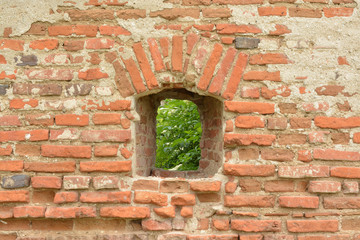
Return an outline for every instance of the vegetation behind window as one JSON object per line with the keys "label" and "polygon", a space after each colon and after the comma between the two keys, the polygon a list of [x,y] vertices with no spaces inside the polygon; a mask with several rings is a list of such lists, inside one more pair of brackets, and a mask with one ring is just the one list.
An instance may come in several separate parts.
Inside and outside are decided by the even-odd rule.
{"label": "vegetation behind window", "polygon": [[197,106],[192,102],[187,100],[168,99],[163,100],[157,111],[156,140],[157,149],[156,152],[156,160],[155,167],[165,169],[185,171],[186,170],[197,170],[199,165],[199,161],[201,157],[200,143],[202,132],[200,117]]}

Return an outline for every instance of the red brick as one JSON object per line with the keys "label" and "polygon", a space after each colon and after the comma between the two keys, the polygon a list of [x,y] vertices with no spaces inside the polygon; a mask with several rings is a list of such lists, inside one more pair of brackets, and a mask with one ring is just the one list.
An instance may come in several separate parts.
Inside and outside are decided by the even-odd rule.
{"label": "red brick", "polygon": [[69,203],[78,202],[79,198],[79,196],[78,192],[57,192],[55,195],[54,199],[54,203],[60,204],[61,203]]}
{"label": "red brick", "polygon": [[350,134],[348,133],[344,133],[340,132],[338,133],[331,133],[331,138],[334,144],[343,144],[345,145],[349,143],[350,139]]}
{"label": "red brick", "polygon": [[126,36],[130,36],[131,34],[131,32],[120,26],[110,26],[104,25],[99,27],[100,34],[104,35],[115,36],[123,35]]}
{"label": "red brick", "polygon": [[[0,226],[0,230],[5,231],[13,231],[26,230],[30,230],[31,228],[30,221],[26,219],[7,219],[6,222],[6,224],[1,224]],[[18,237],[17,239],[19,239]]]}
{"label": "red brick", "polygon": [[27,115],[25,116],[25,120],[26,120],[28,124],[32,125],[49,126],[53,125],[54,123],[54,118],[52,115],[46,114],[30,114],[32,115]]}
{"label": "red brick", "polygon": [[[126,221],[122,219],[108,219],[88,218],[79,218],[74,221],[74,230],[77,231],[92,231],[97,230],[102,231],[103,234],[99,234],[97,238],[104,239],[109,239],[109,237],[113,238],[114,237],[121,237],[125,235],[102,235],[106,232],[107,234],[108,232],[109,231],[114,231],[114,234],[118,234],[118,232],[126,230],[125,229],[126,225]],[[95,240],[93,239],[97,237],[96,236],[91,234],[88,238],[90,240]],[[71,239],[72,235],[69,235],[70,239],[69,240]],[[78,235],[73,237],[78,237],[81,237]],[[124,236],[128,236],[130,235],[126,235]]]}
{"label": "red brick", "polygon": [[329,149],[314,149],[313,153],[314,159],[329,160],[351,161],[360,161],[360,153],[358,152],[341,151],[337,150]]}
{"label": "red brick", "polygon": [[212,219],[212,224],[215,229],[221,231],[228,231],[230,228],[230,223],[229,219]]}
{"label": "red brick", "polygon": [[0,39],[0,50],[5,49],[10,49],[16,51],[22,51],[24,50],[24,46],[23,48],[25,42],[21,40],[9,39]]}
{"label": "red brick", "polygon": [[274,135],[256,135],[240,134],[226,133],[224,136],[224,145],[227,146],[245,146],[253,144],[261,146],[271,146],[275,140],[276,136]]}
{"label": "red brick", "polygon": [[94,25],[56,25],[54,26],[49,26],[48,29],[49,36],[54,36],[63,35],[68,36],[72,34],[80,35],[84,35],[88,37],[95,37],[97,33],[98,27]]}
{"label": "red brick", "polygon": [[119,218],[138,219],[146,218],[150,217],[150,209],[147,207],[101,207],[100,210],[100,216],[103,217],[115,217]]}
{"label": "red brick", "polygon": [[320,18],[322,17],[322,13],[321,9],[311,9],[301,8],[295,7],[297,8],[289,8],[289,16],[292,17],[297,17],[314,18]]}
{"label": "red brick", "polygon": [[66,51],[76,51],[84,49],[84,47],[85,41],[81,40],[76,40],[72,41],[64,41],[64,45],[63,46]]}
{"label": "red brick", "polygon": [[176,72],[182,72],[183,70],[183,40],[182,36],[173,36],[172,41],[172,57],[171,55],[172,70]]}
{"label": "red brick", "polygon": [[299,118],[295,117],[297,118],[291,118],[290,120],[290,124],[292,129],[302,129],[311,128],[311,124],[312,120],[311,118]]}
{"label": "red brick", "polygon": [[160,53],[158,44],[156,40],[152,38],[150,38],[146,41],[148,41],[149,48],[153,61],[155,69],[155,71],[159,72],[165,70],[165,66],[163,61],[162,58],[161,53]]}
{"label": "red brick", "polygon": [[0,116],[0,126],[20,126],[22,125],[20,121],[18,116],[16,115],[3,115],[5,116]]}
{"label": "red brick", "polygon": [[325,209],[358,209],[360,206],[360,198],[358,197],[324,197],[324,202],[323,204]]}
{"label": "red brick", "polygon": [[50,50],[57,49],[58,45],[59,44],[57,39],[43,39],[39,40],[35,40],[30,42],[29,47],[33,49],[43,50],[46,49]]}
{"label": "red brick", "polygon": [[203,203],[212,202],[220,202],[221,200],[221,195],[220,195],[217,193],[197,193],[196,195],[199,201],[199,202]]}
{"label": "red brick", "polygon": [[87,49],[109,49],[113,47],[115,42],[114,40],[102,38],[103,39],[97,38],[93,38],[95,39],[89,39],[85,40],[86,48]]}
{"label": "red brick", "polygon": [[50,140],[74,140],[79,138],[80,132],[78,129],[70,128],[66,128],[68,129],[56,130],[50,130]]}
{"label": "red brick", "polygon": [[11,131],[0,131],[0,142],[15,141],[41,141],[48,140],[48,130],[45,130],[40,129],[36,130],[32,130],[26,131],[27,130]]}
{"label": "red brick", "polygon": [[301,161],[306,162],[310,162],[312,160],[312,156],[311,151],[307,150],[298,150],[298,160]]}
{"label": "red brick", "polygon": [[240,220],[236,219],[231,221],[231,229],[234,230],[245,232],[280,232],[281,230],[281,221],[279,220]]}
{"label": "red brick", "polygon": [[226,53],[226,54],[223,59],[220,67],[212,81],[209,87],[208,91],[211,93],[219,95],[226,77],[231,67],[237,52],[234,48],[229,48]]}
{"label": "red brick", "polygon": [[67,15],[68,14],[72,21],[90,21],[92,20],[97,21],[109,19],[114,19],[114,13],[112,10],[98,9],[79,10],[77,9],[71,9],[66,11]]}
{"label": "red brick", "polygon": [[261,90],[261,94],[263,98],[267,99],[271,99],[274,97],[280,96],[283,97],[287,97],[291,95],[291,89],[288,87],[283,85],[277,88],[271,89],[270,89],[266,87],[262,87]]}
{"label": "red brick", "polygon": [[348,17],[352,16],[353,12],[354,9],[352,8],[341,7],[339,8],[323,8],[324,14],[324,16],[328,18],[335,17]]}
{"label": "red brick", "polygon": [[[248,61],[248,55],[247,55],[243,53],[239,53],[236,62],[234,66],[230,77],[226,88],[222,95],[225,99],[230,100],[232,100],[236,92],[241,79],[239,76],[242,76]],[[257,95],[256,94],[256,93],[251,94],[251,96]]]}
{"label": "red brick", "polygon": [[12,154],[13,150],[11,146],[12,145],[2,145],[4,146],[0,146],[0,156],[10,156]]}
{"label": "red brick", "polygon": [[202,76],[199,81],[197,87],[201,90],[206,90],[208,87],[211,79],[214,73],[216,65],[217,65],[221,57],[223,48],[221,44],[216,43],[211,54],[211,55],[208,60],[205,68],[203,72]]}
{"label": "red brick", "polygon": [[312,208],[312,209],[320,207],[319,206],[319,197],[307,196],[280,196],[278,202],[279,200],[279,205],[280,207],[293,208]]}
{"label": "red brick", "polygon": [[38,100],[36,99],[11,99],[9,103],[9,108],[12,109],[27,109],[36,108],[38,105]]}
{"label": "red brick", "polygon": [[138,68],[135,62],[132,58],[126,59],[121,58],[129,74],[134,87],[137,93],[140,93],[146,91],[146,87],[144,84]]}
{"label": "red brick", "polygon": [[267,122],[268,128],[268,129],[275,130],[283,130],[287,128],[287,118],[268,118]]}
{"label": "red brick", "polygon": [[258,10],[259,16],[286,16],[287,14],[287,8],[282,6],[277,6],[279,7],[259,7]]}
{"label": "red brick", "polygon": [[262,81],[266,80],[271,81],[277,81],[277,82],[281,81],[280,75],[280,71],[273,72],[263,71],[251,71],[246,73],[245,73],[243,77],[244,80],[249,80]]}
{"label": "red brick", "polygon": [[274,113],[275,109],[274,103],[251,102],[232,102],[226,101],[225,104],[225,110],[227,111],[241,113],[253,113],[266,114],[270,114]]}
{"label": "red brick", "polygon": [[9,161],[0,161],[0,171],[6,171],[15,172],[22,171],[23,169],[23,165],[24,165],[22,160],[20,161],[11,160]]}
{"label": "red brick", "polygon": [[223,4],[236,5],[242,5],[259,4],[263,4],[263,0],[213,0],[213,3]]}
{"label": "red brick", "polygon": [[202,16],[206,18],[228,18],[232,16],[232,11],[228,8],[215,8],[217,9],[211,8],[203,8],[202,11]]}
{"label": "red brick", "polygon": [[169,54],[169,46],[170,42],[169,38],[165,37],[159,39],[161,50],[163,57],[167,57]]}
{"label": "red brick", "polygon": [[359,183],[357,182],[352,182],[348,181],[350,182],[344,182],[342,188],[343,188],[343,192],[346,193],[359,193]]}
{"label": "red brick", "polygon": [[360,178],[360,168],[356,167],[332,167],[330,172],[332,177],[350,178]]}
{"label": "red brick", "polygon": [[36,80],[62,80],[66,81],[74,79],[73,78],[73,70],[69,69],[28,69],[30,70],[25,70],[25,73],[29,79]]}
{"label": "red brick", "polygon": [[230,164],[226,164],[225,162],[224,167],[224,173],[225,175],[244,176],[256,176],[260,177],[269,176],[273,176],[275,173],[275,166],[273,165],[248,165]]}
{"label": "red brick", "polygon": [[104,162],[106,161],[97,162],[94,161],[90,162],[81,162],[80,165],[80,171],[83,172],[127,172],[131,171],[131,161],[110,161]]}
{"label": "red brick", "polygon": [[17,206],[19,207],[14,207],[14,217],[17,218],[35,218],[44,217],[46,207],[40,206]]}
{"label": "red brick", "polygon": [[167,206],[168,204],[168,199],[166,195],[155,192],[136,191],[135,192],[134,202],[136,203],[145,204],[154,204],[160,206]]}
{"label": "red brick", "polygon": [[146,190],[157,191],[159,189],[159,185],[158,181],[154,180],[149,180],[141,179],[133,182],[132,186],[132,190]]}
{"label": "red brick", "polygon": [[98,101],[94,102],[93,100],[87,100],[85,101],[84,102],[85,106],[82,107],[83,110],[92,110],[97,109],[95,110],[110,111],[117,111],[130,110],[131,102],[132,101],[124,100],[106,101],[108,102],[103,101]]}
{"label": "red brick", "polygon": [[[4,71],[3,71],[1,72],[0,73],[0,80],[5,79],[16,79],[16,78],[15,74],[8,74]],[[5,90],[6,92],[6,89]]]}
{"label": "red brick", "polygon": [[[186,38],[187,46],[186,54],[191,55],[191,53],[195,45],[199,40],[200,39],[199,35],[194,33],[189,33],[191,34],[188,34]],[[214,25],[213,24],[209,24],[212,25],[212,29]],[[194,27],[196,28],[195,24]]]}
{"label": "red brick", "polygon": [[252,55],[249,60],[249,63],[254,65],[255,64],[259,65],[272,64],[286,64],[290,63],[290,62],[287,57],[287,56],[281,53],[266,53],[264,54],[260,54]]}
{"label": "red brick", "polygon": [[221,187],[221,182],[219,181],[194,181],[190,182],[190,188],[192,191],[205,192],[216,192],[220,191]]}
{"label": "red brick", "polygon": [[257,192],[261,191],[261,182],[257,180],[251,179],[239,179],[239,183],[240,191],[243,192]]}
{"label": "red brick", "polygon": [[341,184],[340,182],[332,181],[310,181],[309,183],[308,190],[309,192],[314,193],[333,193],[340,192],[341,190]]}
{"label": "red brick", "polygon": [[256,26],[254,25],[244,25],[226,24],[216,24],[216,28],[218,33],[221,34],[225,34],[230,35],[228,34],[245,33],[254,33],[254,34],[263,32]]}
{"label": "red brick", "polygon": [[281,145],[287,145],[296,144],[300,145],[305,144],[307,140],[307,136],[304,134],[283,134],[278,136],[278,143]]}
{"label": "red brick", "polygon": [[0,191],[0,202],[2,203],[21,202],[29,202],[29,191],[25,190],[15,190],[11,191]]}
{"label": "red brick", "polygon": [[195,8],[170,8],[172,9],[167,9],[156,11],[154,11],[150,12],[150,17],[161,17],[167,20],[173,20],[179,18],[189,17],[197,19],[200,17],[200,10]]}
{"label": "red brick", "polygon": [[41,162],[25,162],[24,166],[24,170],[26,171],[33,172],[50,172],[48,173],[55,172],[74,172],[76,167],[76,166],[75,162],[71,161],[67,162],[55,162],[51,163]]}
{"label": "red brick", "polygon": [[175,207],[174,206],[171,206],[167,207],[155,208],[153,209],[155,213],[159,216],[163,217],[164,218],[174,218],[176,213],[175,211]]}
{"label": "red brick", "polygon": [[314,118],[314,121],[316,126],[322,128],[330,128],[335,129],[348,128],[352,128],[359,127],[360,125],[360,117],[339,118],[334,117],[332,117],[318,116]]}
{"label": "red brick", "polygon": [[293,32],[285,25],[277,24],[275,26],[275,30],[269,32],[269,35],[272,35],[277,36]]}
{"label": "red brick", "polygon": [[175,195],[171,197],[171,204],[173,205],[180,206],[195,205],[196,203],[195,195],[193,194],[184,194],[180,195]]}
{"label": "red brick", "polygon": [[80,70],[78,73],[78,77],[79,79],[88,80],[98,80],[103,78],[107,78],[110,76],[106,73],[101,72],[100,68],[92,68],[94,69],[89,69],[84,71]]}
{"label": "red brick", "polygon": [[129,191],[124,191],[122,192],[82,192],[80,196],[80,201],[86,203],[130,203],[131,201],[131,192]]}
{"label": "red brick", "polygon": [[185,206],[181,208],[180,215],[185,218],[189,218],[193,217],[193,207],[192,207]]}
{"label": "red brick", "polygon": [[287,228],[289,232],[303,233],[312,232],[337,232],[339,227],[339,225],[338,220],[287,220]]}
{"label": "red brick", "polygon": [[139,65],[145,79],[147,85],[149,89],[152,89],[158,87],[158,83],[156,78],[153,72],[152,71],[150,64],[143,48],[141,43],[136,43],[134,44],[133,45],[133,50],[137,59]]}
{"label": "red brick", "polygon": [[33,220],[31,221],[33,230],[48,231],[72,231],[73,229],[73,221],[71,220],[53,220],[48,219],[44,220]]}
{"label": "red brick", "polygon": [[235,126],[239,128],[263,128],[265,125],[264,119],[260,117],[252,116],[237,116],[235,120]]}
{"label": "red brick", "polygon": [[261,155],[262,159],[266,160],[279,161],[291,161],[293,160],[295,155],[294,154],[291,150],[285,149],[262,149],[261,151]]}
{"label": "red brick", "polygon": [[56,189],[60,189],[62,185],[62,178],[54,176],[35,176],[31,178],[31,184],[33,188],[45,188]]}
{"label": "red brick", "polygon": [[260,96],[260,88],[256,87],[242,87],[241,90],[241,97],[245,98],[249,98],[258,99]]}
{"label": "red brick", "polygon": [[207,5],[210,5],[212,1],[210,0],[183,0],[182,3],[182,5],[189,6]]}
{"label": "red brick", "polygon": [[60,219],[84,217],[96,217],[96,208],[94,207],[47,207],[45,214],[46,219],[47,218],[55,218]]}
{"label": "red brick", "polygon": [[172,230],[172,227],[171,222],[166,221],[162,221],[162,222],[157,220],[147,219],[149,220],[144,220],[141,222],[142,228],[145,231],[167,231]]}
{"label": "red brick", "polygon": [[230,45],[234,43],[235,39],[234,37],[221,37],[221,41],[223,44]]}
{"label": "red brick", "polygon": [[116,12],[117,17],[123,19],[134,19],[145,18],[146,16],[146,10],[144,9],[123,9],[125,10],[120,10]]}
{"label": "red brick", "polygon": [[84,115],[68,114],[64,114],[62,115],[56,115],[55,117],[55,121],[56,125],[61,126],[85,126],[89,125],[89,115]]}
{"label": "red brick", "polygon": [[290,178],[295,178],[316,177],[329,177],[329,167],[327,166],[316,166],[311,165],[307,166],[279,166],[278,171],[278,175],[279,177]]}
{"label": "red brick", "polygon": [[259,196],[239,195],[235,195],[233,196],[229,195],[225,195],[224,198],[224,206],[229,207],[255,207],[259,208],[268,207],[274,207],[275,203],[275,196],[268,195],[266,196]]}
{"label": "red brick", "polygon": [[41,148],[41,155],[45,157],[50,157],[54,158],[58,157],[71,158],[91,158],[91,146],[80,146],[52,145],[42,145]]}
{"label": "red brick", "polygon": [[117,154],[119,146],[117,145],[108,145],[104,146],[95,146],[94,152],[94,156],[101,157],[110,157],[117,156]]}
{"label": "red brick", "polygon": [[131,136],[131,132],[128,130],[86,130],[81,132],[81,140],[84,142],[103,142],[107,141],[112,142],[126,142],[130,140]]}
{"label": "red brick", "polygon": [[295,185],[293,181],[277,180],[274,180],[270,181],[266,181],[264,184],[264,188],[266,192],[294,192],[295,188]]}

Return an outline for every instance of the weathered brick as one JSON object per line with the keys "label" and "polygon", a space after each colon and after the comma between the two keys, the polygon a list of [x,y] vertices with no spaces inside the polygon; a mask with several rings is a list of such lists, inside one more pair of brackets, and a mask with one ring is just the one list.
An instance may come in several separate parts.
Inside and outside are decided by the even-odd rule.
{"label": "weathered brick", "polygon": [[235,40],[235,47],[238,49],[249,49],[258,48],[258,44],[260,43],[260,39],[254,38],[240,37],[236,37]]}
{"label": "weathered brick", "polygon": [[72,192],[68,191],[66,192],[57,192],[55,195],[54,199],[54,203],[68,203],[77,202],[79,199],[79,194],[76,192]]}
{"label": "weathered brick", "polygon": [[325,209],[358,209],[360,206],[360,198],[358,197],[324,197],[324,200],[323,205]]}
{"label": "weathered brick", "polygon": [[172,229],[172,227],[171,222],[167,221],[160,221],[149,219],[147,220],[142,220],[141,224],[143,229],[143,230],[148,231],[168,231]]}
{"label": "weathered brick", "polygon": [[51,163],[43,162],[25,162],[24,166],[24,170],[30,172],[47,172],[51,173],[60,172],[74,172],[76,167],[76,163],[72,161],[67,161],[69,162],[55,162]]}
{"label": "weathered brick", "polygon": [[63,179],[63,185],[64,189],[68,190],[71,189],[88,189],[90,186],[91,177],[87,176],[64,176]]}
{"label": "weathered brick", "polygon": [[25,190],[15,190],[11,191],[0,191],[0,201],[1,203],[14,202],[29,202],[29,191]]}
{"label": "weathered brick", "polygon": [[100,216],[103,217],[113,217],[122,218],[135,219],[139,219],[146,218],[150,216],[150,209],[147,207],[104,207],[100,208]]}
{"label": "weathered brick", "polygon": [[295,155],[291,150],[285,149],[265,149],[261,150],[261,155],[262,159],[276,161],[291,161],[293,160]]}
{"label": "weathered brick", "polygon": [[10,176],[6,176],[2,177],[1,186],[6,189],[11,189],[27,187],[30,185],[30,176],[26,175],[14,175]]}
{"label": "weathered brick", "polygon": [[233,196],[229,195],[225,195],[224,198],[224,205],[227,207],[255,207],[259,208],[268,207],[274,207],[275,205],[275,196],[270,195],[262,196],[257,196],[239,195],[235,195]]}
{"label": "weathered brick", "polygon": [[45,213],[46,207],[40,206],[17,206],[19,207],[14,207],[14,217],[17,218],[35,218],[44,217],[45,215]]}
{"label": "weathered brick", "polygon": [[236,219],[231,221],[231,229],[244,232],[280,232],[281,230],[281,221],[279,220],[240,220]]}
{"label": "weathered brick", "polygon": [[243,176],[260,176],[258,177],[265,176],[273,176],[275,173],[275,166],[273,165],[247,165],[229,164],[225,163],[224,166],[224,174],[228,175]]}
{"label": "weathered brick", "polygon": [[339,227],[339,223],[338,220],[287,220],[287,228],[289,232],[303,233],[304,232],[337,232]]}
{"label": "weathered brick", "polygon": [[82,192],[80,196],[80,200],[81,202],[90,203],[130,203],[131,201],[131,192],[129,191],[125,191],[121,192]]}
{"label": "weathered brick", "polygon": [[307,196],[280,196],[278,202],[279,200],[279,205],[280,207],[293,208],[310,208],[314,209],[315,208],[319,208],[319,197]]}
{"label": "weathered brick", "polygon": [[171,197],[171,203],[172,205],[181,206],[191,205],[195,205],[196,203],[195,195],[191,194],[183,194],[181,195],[175,195]]}
{"label": "weathered brick", "polygon": [[94,162],[81,162],[80,165],[80,171],[83,172],[127,172],[131,171],[131,161],[104,161],[98,162],[92,161]]}
{"label": "weathered brick", "polygon": [[81,136],[82,141],[85,142],[103,142],[107,141],[112,142],[126,142],[130,140],[131,136],[131,132],[128,130],[84,130],[86,131],[82,131]]}
{"label": "weathered brick", "polygon": [[290,178],[294,178],[315,177],[329,177],[329,167],[327,166],[315,166],[312,165],[308,166],[279,166],[278,169],[278,175],[279,177]]}
{"label": "weathered brick", "polygon": [[45,157],[49,157],[54,158],[58,157],[69,158],[91,158],[91,146],[76,146],[56,145],[42,145],[41,148],[41,155]]}
{"label": "weathered brick", "polygon": [[93,179],[92,184],[93,182],[93,186],[96,190],[103,189],[107,189],[118,188],[119,178],[115,176],[96,176],[98,177],[93,177]]}
{"label": "weathered brick", "polygon": [[341,190],[341,184],[340,182],[332,181],[310,181],[309,183],[308,190],[309,192],[318,193],[333,193],[340,192]]}
{"label": "weathered brick", "polygon": [[53,218],[57,219],[70,218],[89,217],[96,217],[96,208],[94,207],[47,207],[45,214],[46,219],[47,218]]}

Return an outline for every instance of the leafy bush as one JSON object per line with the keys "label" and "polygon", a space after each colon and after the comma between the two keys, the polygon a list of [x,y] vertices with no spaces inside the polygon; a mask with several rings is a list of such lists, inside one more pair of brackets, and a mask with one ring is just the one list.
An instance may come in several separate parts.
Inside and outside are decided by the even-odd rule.
{"label": "leafy bush", "polygon": [[156,140],[157,148],[155,165],[157,168],[183,170],[195,170],[198,168],[201,155],[200,142],[202,131],[199,112],[198,112],[196,104],[187,100],[165,99],[162,103],[157,112],[157,127],[156,131],[157,135]]}

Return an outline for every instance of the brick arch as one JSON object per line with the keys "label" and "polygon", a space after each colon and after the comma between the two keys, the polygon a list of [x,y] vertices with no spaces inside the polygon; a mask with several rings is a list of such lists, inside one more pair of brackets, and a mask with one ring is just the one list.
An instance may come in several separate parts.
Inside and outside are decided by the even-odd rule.
{"label": "brick arch", "polygon": [[232,100],[237,90],[245,68],[248,62],[248,55],[231,47],[224,47],[222,44],[214,42],[195,33],[190,33],[184,36],[179,36],[154,38],[150,38],[144,41],[133,43],[130,57],[120,54],[119,58],[112,62],[115,72],[115,81],[121,96],[125,97],[150,94],[163,89],[180,88],[184,88],[192,92],[196,92],[202,95],[209,95],[224,100]]}

